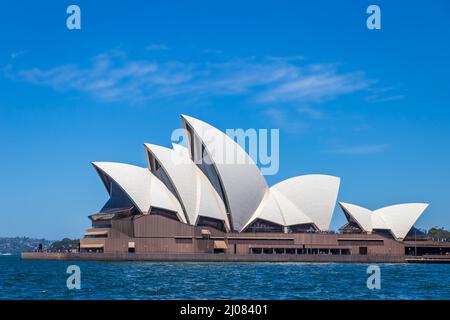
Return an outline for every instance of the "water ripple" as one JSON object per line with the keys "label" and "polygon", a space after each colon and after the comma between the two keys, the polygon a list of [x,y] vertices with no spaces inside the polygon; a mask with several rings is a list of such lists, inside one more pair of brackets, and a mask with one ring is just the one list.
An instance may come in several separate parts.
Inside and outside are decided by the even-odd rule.
{"label": "water ripple", "polygon": [[[366,285],[368,264],[302,263],[165,263],[133,262],[90,262],[44,261],[23,261],[17,256],[1,256],[0,261],[0,299],[450,299],[450,265],[412,264],[380,264],[381,272],[381,290],[369,290]],[[73,263],[81,267],[81,290],[68,290],[66,286],[67,267]]]}

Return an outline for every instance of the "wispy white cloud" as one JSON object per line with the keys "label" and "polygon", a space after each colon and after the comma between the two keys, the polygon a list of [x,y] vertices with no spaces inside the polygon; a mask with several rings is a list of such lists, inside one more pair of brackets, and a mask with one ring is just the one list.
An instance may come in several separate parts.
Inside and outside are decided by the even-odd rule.
{"label": "wispy white cloud", "polygon": [[291,133],[298,133],[304,131],[307,127],[305,122],[300,121],[298,117],[292,117],[291,113],[287,110],[282,108],[267,108],[263,113],[264,117],[270,119],[277,128],[282,129],[286,132]]}
{"label": "wispy white cloud", "polygon": [[145,61],[124,59],[121,55],[108,53],[99,55],[93,59],[92,65],[86,68],[70,64],[47,69],[36,69],[22,70],[15,73],[10,72],[10,76],[16,79],[38,85],[50,87],[58,91],[68,91],[72,90],[87,93],[102,101],[124,101],[137,102],[153,96],[162,96],[165,88],[178,85],[185,82],[191,78],[189,66],[172,62],[161,64]]}
{"label": "wispy white cloud", "polygon": [[252,101],[263,104],[270,104],[286,102],[319,102],[367,88],[370,83],[361,72],[339,72],[334,65],[303,65],[300,57],[272,57],[260,59],[253,58],[235,59],[218,63],[195,63],[179,61],[164,61],[134,60],[127,57],[124,53],[115,51],[101,54],[93,58],[90,66],[82,66],[74,64],[66,64],[47,69],[37,68],[14,71],[10,70],[9,76],[17,80],[43,86],[47,86],[59,91],[76,91],[89,94],[102,101],[126,101],[134,103],[149,100],[189,95],[196,98],[230,95],[244,95]]}
{"label": "wispy white cloud", "polygon": [[393,93],[394,89],[390,87],[383,87],[381,88],[369,88],[368,90],[371,94],[366,97],[367,101],[374,103],[387,102],[401,100],[405,98],[406,96],[402,94]]}
{"label": "wispy white cloud", "polygon": [[158,43],[154,43],[149,45],[145,48],[145,50],[150,51],[164,51],[169,50],[169,47],[167,45]]}
{"label": "wispy white cloud", "polygon": [[287,57],[281,56],[268,56],[267,58],[268,60],[279,61],[300,61],[305,59],[304,56],[300,56],[299,55],[295,56],[285,56]]}
{"label": "wispy white cloud", "polygon": [[203,48],[202,53],[207,54],[220,55],[224,53],[224,51],[219,49],[204,49]]}
{"label": "wispy white cloud", "polygon": [[23,55],[27,53],[27,51],[25,50],[18,50],[20,51],[12,52],[10,55],[11,59],[13,59],[13,60],[18,58],[18,57]]}
{"label": "wispy white cloud", "polygon": [[380,153],[385,151],[389,148],[389,144],[377,144],[375,145],[364,145],[358,146],[344,147],[336,148],[331,150],[331,153],[338,154],[347,155],[368,154],[373,154]]}
{"label": "wispy white cloud", "polygon": [[391,95],[393,96],[388,96],[376,99],[377,100],[372,100],[375,102],[385,102],[401,100],[405,98],[405,95]]}
{"label": "wispy white cloud", "polygon": [[301,114],[305,115],[312,119],[317,120],[322,119],[325,117],[325,113],[322,111],[316,108],[305,106],[307,107],[301,107],[296,110]]}
{"label": "wispy white cloud", "polygon": [[301,74],[261,94],[260,101],[265,102],[281,102],[304,101],[321,101],[334,98],[341,95],[364,89],[368,87],[368,83],[361,74],[355,73],[341,74],[337,74],[335,70],[325,70],[317,72],[313,72],[309,74]]}

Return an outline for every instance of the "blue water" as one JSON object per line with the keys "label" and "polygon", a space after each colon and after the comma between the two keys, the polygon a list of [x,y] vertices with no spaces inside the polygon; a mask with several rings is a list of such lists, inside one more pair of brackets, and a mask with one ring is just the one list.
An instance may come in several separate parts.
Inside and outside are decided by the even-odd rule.
{"label": "blue water", "polygon": [[[450,264],[443,265],[423,264],[380,264],[381,274],[381,290],[369,290],[366,284],[367,276],[367,264],[343,264],[259,263],[255,264],[245,263],[222,264],[216,263],[159,263],[137,262],[94,262],[38,261],[22,260],[17,256],[0,256],[0,299],[450,299]],[[66,281],[68,276],[66,268],[73,263],[81,268],[81,290],[67,290]]]}

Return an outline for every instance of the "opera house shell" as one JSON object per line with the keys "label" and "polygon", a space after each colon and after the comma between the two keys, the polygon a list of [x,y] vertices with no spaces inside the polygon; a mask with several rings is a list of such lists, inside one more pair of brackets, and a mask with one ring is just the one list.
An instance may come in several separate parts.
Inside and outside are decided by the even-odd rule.
{"label": "opera house shell", "polygon": [[374,211],[352,204],[341,202],[338,203],[344,212],[349,223],[348,227],[355,227],[361,231],[369,233],[383,231],[388,232],[394,237],[401,240],[405,238],[417,220],[429,205],[425,203],[412,203],[392,205],[387,207],[381,208]]}
{"label": "opera house shell", "polygon": [[[151,214],[153,210],[163,211],[184,223],[197,226],[210,225],[225,231],[245,232],[250,231],[288,232],[292,230],[313,231],[327,231],[330,225],[338,194],[340,178],[331,176],[314,174],[294,177],[278,183],[269,188],[263,176],[255,163],[242,147],[221,131],[202,121],[188,116],[182,116],[188,143],[187,147],[175,144],[171,148],[150,144],[144,144],[148,162],[148,169],[125,164],[105,162],[94,162],[93,165],[111,197],[99,213],[110,213],[116,210],[131,209],[140,214]],[[231,162],[225,155],[233,153],[237,156]]]}
{"label": "opera house shell", "polygon": [[293,177],[269,187],[258,166],[238,143],[221,131],[207,123],[195,118],[182,115],[185,145],[174,144],[170,147],[148,144],[144,145],[148,167],[139,167],[126,164],[94,161],[93,165],[108,193],[109,199],[99,212],[91,215],[92,228],[88,229],[80,243],[81,252],[128,253],[191,254],[222,253],[245,256],[258,254],[277,253],[294,256],[319,254],[338,255],[381,255],[404,256],[408,249],[408,235],[428,204],[417,203],[392,206],[373,211],[343,202],[339,203],[348,221],[347,225],[340,229],[340,234],[329,230],[339,192],[340,178],[321,174],[310,174]]}

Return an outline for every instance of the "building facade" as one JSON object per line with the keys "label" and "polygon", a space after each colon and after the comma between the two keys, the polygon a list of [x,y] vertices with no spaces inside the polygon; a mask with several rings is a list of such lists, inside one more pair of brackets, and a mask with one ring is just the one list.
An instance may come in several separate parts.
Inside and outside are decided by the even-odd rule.
{"label": "building facade", "polygon": [[105,162],[93,162],[94,166],[109,195],[109,199],[99,212],[91,215],[92,227],[86,231],[80,242],[80,251],[84,253],[135,254],[185,254],[276,255],[294,256],[309,255],[348,256],[356,255],[389,256],[401,256],[425,254],[447,254],[450,250],[447,244],[433,242],[412,226],[429,205],[420,203],[395,205],[373,211],[351,204],[339,202],[341,209],[349,222],[336,233],[329,230],[339,191],[340,178],[328,175],[312,174],[290,178],[269,187],[258,167],[245,150],[223,132],[200,120],[183,115],[182,120],[185,133],[186,146],[175,144],[170,148],[145,143],[148,167],[144,168],[125,164]]}

